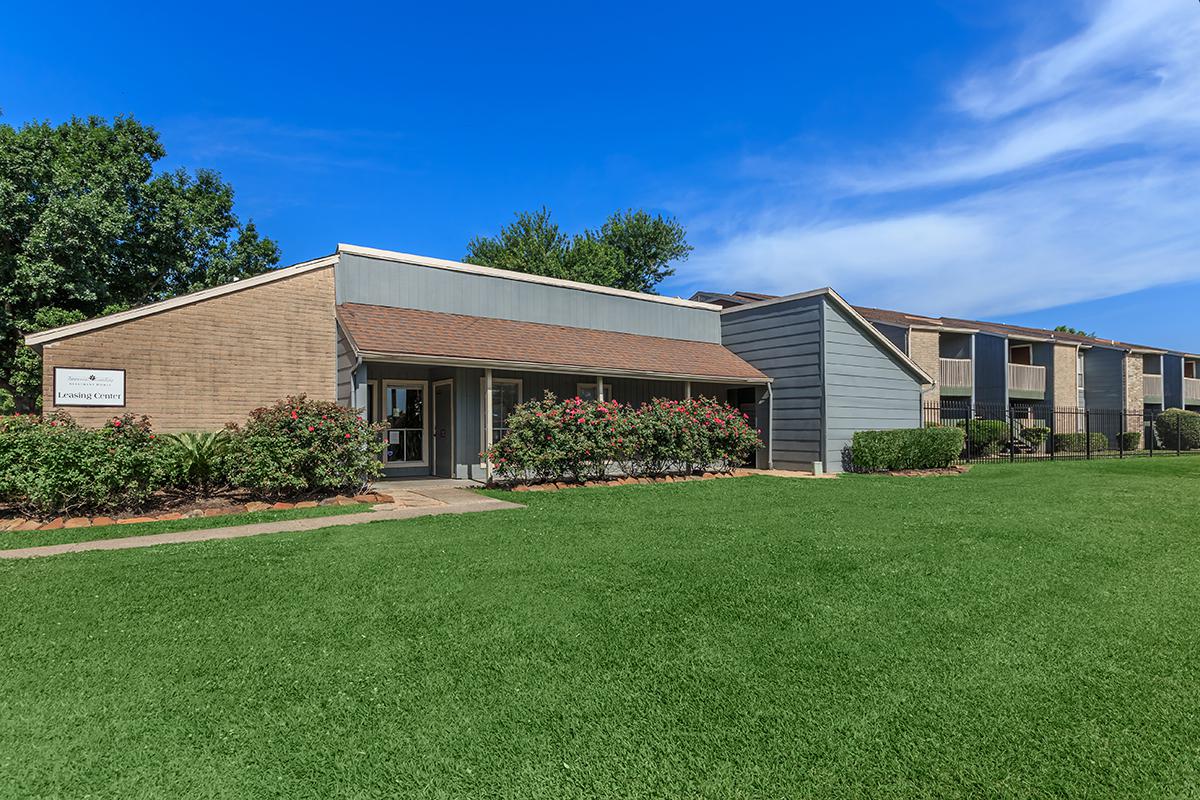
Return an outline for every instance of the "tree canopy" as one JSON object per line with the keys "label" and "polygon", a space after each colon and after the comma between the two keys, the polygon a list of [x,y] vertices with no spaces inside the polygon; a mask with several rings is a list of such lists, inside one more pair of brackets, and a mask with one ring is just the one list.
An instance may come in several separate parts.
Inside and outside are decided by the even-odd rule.
{"label": "tree canopy", "polygon": [[661,281],[674,273],[673,263],[686,259],[693,248],[686,241],[686,231],[677,220],[641,210],[616,211],[596,230],[587,230],[573,236],[562,231],[546,207],[536,211],[517,213],[513,222],[503,227],[496,236],[474,238],[469,242],[464,260],[469,263],[644,292],[652,292]]}
{"label": "tree canopy", "polygon": [[1095,337],[1095,332],[1089,332],[1066,325],[1058,325],[1053,329],[1058,332],[1063,332],[1080,336]]}
{"label": "tree canopy", "polygon": [[56,126],[44,122],[15,127],[0,124],[0,389],[8,392],[18,410],[33,410],[41,389],[41,358],[20,343],[26,333],[197,290],[268,270],[280,261],[277,243],[260,235],[252,221],[241,223],[233,211],[234,189],[211,170],[155,172],[155,164],[166,155],[156,130],[130,117],[105,118],[75,118]]}

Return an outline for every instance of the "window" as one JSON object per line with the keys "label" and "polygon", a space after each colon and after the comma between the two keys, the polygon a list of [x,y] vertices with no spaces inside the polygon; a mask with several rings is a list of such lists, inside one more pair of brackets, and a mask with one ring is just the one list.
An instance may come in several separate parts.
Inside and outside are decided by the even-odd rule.
{"label": "window", "polygon": [[[522,400],[522,381],[518,379],[494,378],[492,382],[492,445],[508,432],[507,419],[515,408]],[[486,421],[483,416],[486,412],[486,403],[481,403],[481,442],[486,436]],[[481,378],[481,391],[480,395],[482,398],[486,382]]]}
{"label": "window", "polygon": [[384,406],[388,428],[386,435],[386,459],[387,463],[416,464],[425,463],[425,418],[424,409],[425,383],[396,383],[385,385]]}
{"label": "window", "polygon": [[1077,387],[1081,389],[1085,386],[1085,369],[1084,354],[1081,349],[1077,354]]}
{"label": "window", "polygon": [[[577,396],[584,401],[594,401],[597,399],[596,394],[597,383],[581,383],[577,384]],[[611,401],[613,398],[612,388],[611,384],[604,383],[603,388],[605,401]]]}
{"label": "window", "polygon": [[1009,360],[1011,364],[1026,365],[1032,365],[1032,345],[1015,345],[1010,348],[1009,355]]}

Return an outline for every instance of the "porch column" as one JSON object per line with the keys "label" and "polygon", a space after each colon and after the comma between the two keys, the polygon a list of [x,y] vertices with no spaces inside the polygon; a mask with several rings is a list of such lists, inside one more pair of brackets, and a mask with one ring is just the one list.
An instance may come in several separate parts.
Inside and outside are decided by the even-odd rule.
{"label": "porch column", "polygon": [[359,417],[367,419],[369,407],[369,391],[370,387],[367,381],[367,367],[365,363],[359,363],[352,374],[351,407],[359,410]]}
{"label": "porch column", "polygon": [[692,386],[691,381],[685,381],[684,386],[684,400],[690,400],[692,396]]}
{"label": "porch column", "polygon": [[595,375],[596,385],[596,400],[599,402],[603,402],[607,399],[604,395],[604,380],[603,376]]}
{"label": "porch column", "polygon": [[[493,372],[491,368],[486,368],[484,372],[484,416],[485,420],[484,427],[484,448],[485,452],[490,448],[493,438]],[[492,475],[492,464],[489,456],[485,456],[485,474],[489,483]]]}

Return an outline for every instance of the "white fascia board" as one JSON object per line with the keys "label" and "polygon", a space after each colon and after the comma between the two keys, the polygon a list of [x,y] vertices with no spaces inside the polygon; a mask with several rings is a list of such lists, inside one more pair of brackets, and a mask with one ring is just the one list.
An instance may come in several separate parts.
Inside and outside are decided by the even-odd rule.
{"label": "white fascia board", "polygon": [[871,322],[857,311],[830,286],[809,291],[751,303],[722,310],[722,315],[736,313],[823,295],[831,299],[838,308],[857,322],[864,328],[868,335],[899,360],[902,365],[916,376],[926,385],[932,385],[935,380],[875,327]]}
{"label": "white fascia board", "polygon": [[433,268],[571,289],[675,306],[720,312],[721,306],[714,304],[619,289],[580,282],[523,273],[406,253],[339,243],[337,253],[346,254],[392,261]]}
{"label": "white fascia board", "polygon": [[335,265],[338,257],[334,254],[217,286],[88,320],[30,334],[25,337],[25,344],[31,346],[40,345],[60,339],[92,331],[210,299],[246,289],[285,279],[313,270]]}

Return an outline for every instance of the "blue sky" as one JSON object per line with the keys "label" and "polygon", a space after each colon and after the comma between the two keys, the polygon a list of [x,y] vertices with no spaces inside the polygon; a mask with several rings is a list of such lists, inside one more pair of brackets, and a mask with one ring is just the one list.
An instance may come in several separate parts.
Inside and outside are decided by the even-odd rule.
{"label": "blue sky", "polygon": [[1200,256],[1200,5],[1190,0],[947,2],[920,3],[655,4],[208,4],[184,7],[67,3],[9,9],[0,36],[0,109],[7,124],[88,114],[131,114],[157,127],[170,154],[166,166],[215,167],[237,188],[239,213],[282,244],[285,264],[327,253],[340,241],[458,259],[471,236],[493,232],[518,210],[548,205],[569,231],[597,224],[616,207],[643,207],[675,214],[686,224],[697,252],[661,290],[683,296],[698,288],[789,292],[831,284],[854,303],[1042,325],[1065,323],[1122,339],[1199,351]]}

